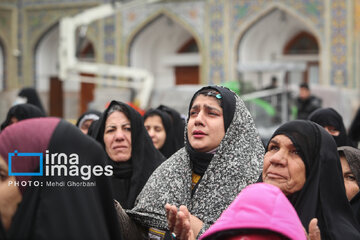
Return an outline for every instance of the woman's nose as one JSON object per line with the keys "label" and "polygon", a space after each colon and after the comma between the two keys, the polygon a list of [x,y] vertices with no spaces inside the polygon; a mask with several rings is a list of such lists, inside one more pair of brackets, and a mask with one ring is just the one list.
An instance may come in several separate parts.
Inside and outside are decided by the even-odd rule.
{"label": "woman's nose", "polygon": [[116,141],[120,141],[124,139],[124,135],[123,131],[119,129],[119,130],[116,131],[115,135],[115,139]]}
{"label": "woman's nose", "polygon": [[280,150],[278,151],[270,157],[270,163],[277,166],[279,165],[280,166],[286,166],[286,161],[287,163],[286,156],[287,155],[285,151],[281,150]]}
{"label": "woman's nose", "polygon": [[204,125],[204,120],[203,122],[204,118],[204,114],[201,110],[197,115],[195,119],[195,125]]}
{"label": "woman's nose", "polygon": [[155,136],[155,132],[154,129],[149,129],[149,131],[148,132],[150,137],[153,138]]}

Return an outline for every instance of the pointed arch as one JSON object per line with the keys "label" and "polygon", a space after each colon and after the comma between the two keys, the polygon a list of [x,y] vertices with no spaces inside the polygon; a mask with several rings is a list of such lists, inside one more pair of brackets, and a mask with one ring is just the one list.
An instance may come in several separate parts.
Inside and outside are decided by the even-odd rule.
{"label": "pointed arch", "polygon": [[299,54],[297,53],[306,54],[318,54],[319,52],[319,45],[315,37],[311,34],[305,31],[301,31],[291,38],[286,44],[283,51],[284,54]]}
{"label": "pointed arch", "polygon": [[148,26],[162,16],[165,16],[169,18],[181,26],[185,29],[193,36],[201,54],[202,51],[203,53],[202,48],[203,48],[200,36],[198,34],[194,28],[190,25],[188,24],[176,15],[172,13],[165,9],[160,9],[151,15],[137,26],[134,29],[129,35],[125,44],[126,59],[125,60],[126,64],[129,65],[129,54],[131,47],[131,45],[138,34]]}
{"label": "pointed arch", "polygon": [[[40,79],[42,78],[43,65],[39,63],[41,56],[39,56],[42,49],[44,43],[49,37],[53,38],[52,41],[47,41],[56,46],[56,41],[59,41],[59,24],[60,23],[56,22],[51,25],[44,31],[40,35],[36,40],[32,52],[33,52],[32,57],[33,55],[32,63],[34,71],[33,72],[34,85],[36,88],[40,88],[40,90],[48,90],[48,86],[44,79]],[[48,61],[46,60],[47,63],[50,64],[50,68],[46,67],[47,71],[53,72],[56,71],[56,61],[58,61],[58,55],[57,48],[51,50],[46,52],[50,56]]]}
{"label": "pointed arch", "polygon": [[307,18],[303,16],[290,7],[282,3],[279,2],[271,3],[246,21],[238,28],[234,36],[233,46],[233,50],[230,52],[231,56],[231,65],[232,63],[231,69],[232,69],[231,73],[233,77],[236,76],[237,70],[236,71],[238,60],[239,62],[238,55],[239,49],[241,44],[240,44],[247,32],[264,18],[276,10],[284,11],[284,12],[305,25],[308,30],[315,38],[318,43],[319,51],[319,59],[321,62],[322,46],[322,36],[320,32],[316,27],[314,23]]}
{"label": "pointed arch", "polygon": [[[168,19],[174,23],[179,29],[182,29],[187,32],[190,38],[194,39],[194,43],[196,44],[199,51],[197,56],[198,56],[200,63],[198,67],[199,68],[198,73],[198,80],[201,84],[204,69],[201,63],[205,62],[204,61],[203,45],[201,39],[199,35],[194,28],[183,20],[178,16],[163,8],[155,12],[150,16],[135,27],[133,31],[129,34],[125,43],[124,49],[126,54],[124,54],[126,59],[124,59],[124,63],[128,65],[132,65],[133,51],[133,46],[136,42],[138,38],[142,33],[146,33],[146,30],[154,23],[159,23],[158,20],[162,20],[162,18]],[[174,54],[176,54],[178,49],[174,49]],[[169,72],[163,74],[170,74]]]}

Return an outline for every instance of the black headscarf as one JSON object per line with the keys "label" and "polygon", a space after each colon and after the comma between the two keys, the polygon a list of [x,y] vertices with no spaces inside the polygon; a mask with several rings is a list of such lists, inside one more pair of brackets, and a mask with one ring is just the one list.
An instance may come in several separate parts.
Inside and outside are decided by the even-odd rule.
{"label": "black headscarf", "polygon": [[34,88],[28,87],[27,88],[23,88],[18,94],[18,96],[19,96],[27,99],[26,103],[32,104],[36,106],[45,114],[45,111],[40,99],[37,92]]}
{"label": "black headscarf", "polygon": [[0,219],[0,239],[5,240],[6,238],[6,232]]}
{"label": "black headscarf", "polygon": [[121,205],[125,210],[133,207],[136,198],[152,173],[165,159],[163,155],[155,148],[150,137],[147,132],[144,125],[142,116],[134,109],[128,105],[124,103],[116,101],[112,101],[108,107],[103,113],[97,123],[92,136],[105,147],[103,139],[106,120],[108,116],[108,113],[112,106],[117,105],[121,106],[126,111],[125,114],[128,117],[131,124],[131,137],[132,151],[130,160],[123,162],[117,162],[113,161],[108,157],[106,162],[114,167],[114,174],[112,178],[113,187],[115,199],[119,201]]}
{"label": "black headscarf", "polygon": [[324,128],[314,122],[302,120],[296,120],[284,124],[275,131],[271,139],[277,135],[283,134],[290,138],[304,162],[306,170],[306,181],[302,189],[288,197],[296,210],[302,222],[303,226],[307,229],[311,218],[318,218],[318,225],[321,231],[322,239],[360,239],[359,227],[353,214],[346,196],[339,156],[337,152],[336,143],[330,134],[326,132]]}
{"label": "black headscarf", "polygon": [[173,126],[172,125],[171,118],[168,113],[159,109],[150,109],[143,115],[144,122],[148,117],[153,116],[155,115],[160,117],[166,133],[166,138],[164,144],[159,150],[165,157],[166,158],[168,158],[179,149],[177,148],[176,147],[175,137],[174,130],[175,130]]}
{"label": "black headscarf", "polygon": [[337,136],[333,136],[338,147],[343,146],[352,146],[353,144],[348,137],[346,131],[341,115],[335,110],[332,108],[321,108],[316,110],[309,115],[308,120],[312,121],[322,126],[323,127],[327,126],[331,126],[336,127],[334,128],[340,132],[341,133]]}
{"label": "black headscarf", "polygon": [[30,104],[18,104],[16,105],[11,107],[8,112],[5,120],[1,125],[1,130],[5,129],[5,128],[11,124],[11,118],[15,117],[18,121],[31,118],[45,117],[45,115],[37,106]]}
{"label": "black headscarf", "polygon": [[78,119],[76,123],[76,126],[80,128],[81,128],[80,123],[85,122],[87,120],[91,120],[89,119],[96,121],[94,120],[98,120],[101,115],[101,112],[96,110],[89,110],[85,112],[78,118]]}
{"label": "black headscarf", "polygon": [[[221,106],[223,110],[224,126],[225,132],[226,132],[233,118],[235,111],[235,104],[236,106],[235,96],[234,92],[230,91],[228,88],[219,86],[208,86],[202,88],[195,93],[190,102],[188,114],[188,122],[190,115],[190,113],[193,102],[199,94],[198,93],[203,91],[207,89],[212,89],[220,93],[219,99],[221,102]],[[193,149],[189,142],[187,134],[186,133],[186,138],[185,147],[190,156],[190,159],[193,165],[193,171],[198,174],[202,176],[206,170],[214,154],[215,153],[211,153],[199,152]]]}
{"label": "black headscarf", "polygon": [[[44,165],[44,175],[31,177],[32,182],[39,181],[43,186],[27,186],[22,193],[23,197],[13,218],[8,234],[8,239],[36,239],[40,240],[55,239],[121,239],[117,217],[113,202],[113,197],[108,177],[91,175],[90,179],[85,181],[81,176],[62,176],[58,174],[54,176],[46,175],[46,169]],[[75,153],[79,158],[79,168],[86,166],[92,167],[99,166],[105,167],[104,159],[105,155],[101,146],[91,138],[85,135],[73,125],[57,118],[41,118],[25,120],[11,126],[0,133],[0,154],[7,161],[7,153],[15,150],[19,152],[35,152],[44,154],[43,164],[45,165],[45,154],[47,149],[51,153],[62,153],[68,156]],[[29,161],[34,163],[27,165],[27,172],[39,172],[39,161],[30,157]],[[69,182],[91,182],[95,185],[72,187],[68,186]],[[65,186],[49,186],[47,182],[58,183],[64,182]]]}
{"label": "black headscarf", "polygon": [[171,117],[174,134],[175,144],[177,150],[183,147],[184,145],[184,135],[185,125],[185,121],[181,116],[179,112],[174,109],[164,105],[161,105],[157,108],[168,113]]}
{"label": "black headscarf", "polygon": [[356,145],[360,140],[360,108],[359,108],[350,126],[349,131],[349,137],[352,141],[356,142]]}

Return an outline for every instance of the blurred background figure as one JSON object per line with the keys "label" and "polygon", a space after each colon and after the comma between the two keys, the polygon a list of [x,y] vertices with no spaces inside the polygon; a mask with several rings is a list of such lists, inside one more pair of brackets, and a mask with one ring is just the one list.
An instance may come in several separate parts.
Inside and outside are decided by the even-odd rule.
{"label": "blurred background figure", "polygon": [[28,87],[26,88],[21,89],[14,103],[14,105],[22,103],[28,103],[37,106],[45,115],[45,110],[37,92],[35,88]]}
{"label": "blurred background figure", "polygon": [[95,121],[99,119],[101,115],[101,112],[96,110],[89,110],[82,114],[78,119],[76,123],[76,125],[84,134],[88,134],[88,131],[93,121]]}
{"label": "blurred background figure", "polygon": [[5,120],[1,125],[1,131],[5,129],[8,126],[12,124],[20,121],[26,119],[32,118],[45,117],[45,115],[43,111],[36,106],[31,104],[23,103],[25,104],[18,104],[10,108],[8,112],[7,116]]}
{"label": "blurred background figure", "polygon": [[354,145],[352,141],[348,138],[346,130],[343,121],[342,117],[337,111],[332,108],[319,108],[314,111],[308,116],[308,120],[312,121],[316,123],[325,128],[326,131],[331,135],[332,135],[338,147],[343,146],[352,146]]}
{"label": "blurred background figure", "polygon": [[[231,204],[221,215],[219,219],[200,237],[200,240],[207,240],[254,239],[269,239],[278,240],[286,238],[292,240],[306,240],[306,234],[301,222],[294,208],[286,197],[278,187],[264,183],[257,183],[248,186],[242,190],[235,200]],[[260,194],[262,197],[258,198]]]}
{"label": "blurred background figure", "polygon": [[301,85],[300,83],[299,95],[296,102],[298,110],[297,111],[297,118],[300,119],[307,119],[308,116],[315,110],[321,107],[322,105],[322,100],[319,98],[313,95],[311,95],[311,92],[308,84],[306,83],[302,83]]}
{"label": "blurred background figure", "polygon": [[348,134],[350,139],[354,142],[355,146],[358,146],[358,144],[360,140],[360,107],[357,111],[355,116],[350,126]]}
{"label": "blurred background figure", "polygon": [[177,140],[175,136],[176,126],[173,125],[172,117],[165,111],[158,108],[156,109],[150,109],[145,113],[144,118],[144,124],[153,142],[155,147],[167,158],[168,158],[179,149],[182,147],[177,142]]}
{"label": "blurred background figure", "polygon": [[172,125],[174,129],[174,140],[176,149],[179,149],[183,147],[184,145],[184,141],[185,121],[186,117],[184,115],[184,117],[176,110],[175,109],[168,106],[162,105],[160,105],[157,109],[167,112],[171,117],[172,123]]}
{"label": "blurred background figure", "polygon": [[276,76],[274,76],[271,78],[271,82],[270,85],[269,85],[263,89],[273,89],[278,87],[278,80]]}

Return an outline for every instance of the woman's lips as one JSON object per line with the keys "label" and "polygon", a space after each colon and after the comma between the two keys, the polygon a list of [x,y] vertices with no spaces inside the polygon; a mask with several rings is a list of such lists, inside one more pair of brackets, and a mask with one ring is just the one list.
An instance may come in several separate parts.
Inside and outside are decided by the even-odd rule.
{"label": "woman's lips", "polygon": [[115,146],[114,145],[113,150],[122,149],[128,148],[125,146]]}
{"label": "woman's lips", "polygon": [[279,174],[271,172],[270,172],[266,174],[267,178],[276,179],[285,179],[287,178]]}
{"label": "woman's lips", "polygon": [[201,138],[207,135],[202,131],[200,130],[196,130],[192,132],[194,133],[193,134],[194,138]]}

